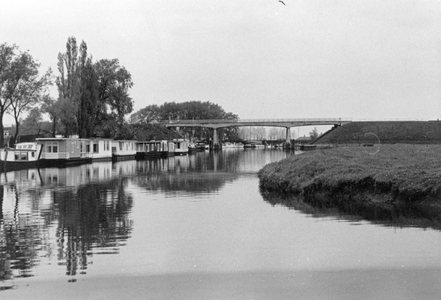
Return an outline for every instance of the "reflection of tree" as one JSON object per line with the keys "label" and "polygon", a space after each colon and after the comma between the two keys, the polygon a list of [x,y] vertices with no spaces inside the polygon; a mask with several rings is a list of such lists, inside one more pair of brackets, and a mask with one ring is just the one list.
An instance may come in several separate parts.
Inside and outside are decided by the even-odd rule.
{"label": "reflection of tree", "polygon": [[[0,281],[8,280],[13,278],[28,277],[32,276],[31,269],[35,266],[38,259],[38,250],[42,245],[41,241],[43,240],[41,233],[33,224],[28,215],[20,215],[19,210],[20,194],[16,186],[12,184],[8,186],[0,185],[0,275]],[[3,216],[3,203],[5,190],[13,194],[15,202],[13,213],[10,217]]]}
{"label": "reflection of tree", "polygon": [[164,159],[149,159],[136,162],[136,171],[137,175],[134,179],[138,185],[152,191],[181,192],[193,194],[208,193],[217,191],[223,187],[226,183],[236,180],[240,174],[251,174],[253,177],[261,167],[262,163],[275,161],[286,157],[286,153],[279,151],[251,150],[249,151],[231,149],[218,152],[214,151],[206,152],[199,152],[187,156]]}
{"label": "reflection of tree", "polygon": [[384,226],[431,228],[441,230],[441,208],[404,205],[399,206],[390,204],[382,204],[363,201],[357,201],[353,199],[346,199],[343,197],[337,197],[333,198],[327,197],[318,197],[305,199],[300,196],[292,196],[282,195],[275,193],[267,193],[260,191],[264,200],[272,205],[282,205],[316,217],[322,217],[326,216],[353,221],[365,220]]}
{"label": "reflection of tree", "polygon": [[88,261],[88,257],[94,254],[90,251],[94,248],[104,248],[103,253],[117,253],[120,246],[129,236],[132,229],[132,224],[128,217],[128,213],[132,206],[132,200],[131,196],[125,193],[125,186],[128,180],[116,179],[106,183],[102,183],[90,184],[79,187],[77,191],[72,191],[66,190],[54,192],[54,201],[59,213],[59,222],[57,231],[58,247],[58,259],[65,262],[67,270],[65,274],[73,276],[77,274],[78,267],[83,274],[87,268]]}
{"label": "reflection of tree", "polygon": [[217,191],[224,186],[226,182],[232,181],[237,178],[236,169],[240,156],[240,152],[232,152],[227,155],[213,152],[209,153],[201,152],[194,155],[190,155],[180,160],[172,160],[168,159],[164,160],[157,159],[153,160],[137,161],[137,170],[139,176],[136,177],[137,184],[149,190],[159,190],[167,192],[175,192],[177,191],[191,193],[207,193]]}
{"label": "reflection of tree", "polygon": [[[99,248],[100,253],[117,253],[119,248],[128,237],[132,229],[132,222],[127,218],[132,206],[132,199],[125,191],[127,179],[116,178],[105,182],[98,182],[82,185],[76,188],[68,189],[57,188],[51,192],[40,188],[27,186],[23,181],[19,181],[22,186],[18,187],[14,184],[0,185],[0,282],[7,281],[0,288],[1,290],[13,287],[10,280],[17,277],[24,277],[33,276],[31,271],[40,261],[41,257],[51,257],[54,248],[49,237],[49,229],[54,227],[54,221],[58,221],[58,227],[56,231],[59,265],[66,265],[66,275],[76,275],[79,268],[84,274],[91,256],[95,253],[93,249]],[[4,213],[3,204],[5,198],[14,205]],[[49,204],[43,204],[43,198],[50,198],[50,193],[53,199]]]}

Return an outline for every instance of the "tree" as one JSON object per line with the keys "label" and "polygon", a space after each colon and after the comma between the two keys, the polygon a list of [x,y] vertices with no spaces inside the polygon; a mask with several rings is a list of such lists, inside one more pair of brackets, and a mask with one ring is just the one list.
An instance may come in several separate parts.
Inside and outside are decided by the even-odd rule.
{"label": "tree", "polygon": [[43,103],[41,107],[41,111],[48,114],[52,124],[51,136],[54,137],[56,133],[59,121],[60,114],[58,105],[54,98],[48,96],[43,99]]}
{"label": "tree", "polygon": [[27,116],[23,121],[22,124],[22,128],[21,132],[25,134],[34,135],[38,135],[41,133],[42,129],[43,118],[41,109],[37,107],[33,107],[29,112]]}
{"label": "tree", "polygon": [[38,67],[41,65],[35,62],[30,54],[26,52],[27,53],[22,53],[16,67],[17,71],[15,89],[11,90],[9,95],[11,103],[9,109],[9,113],[14,117],[15,123],[15,130],[14,141],[17,141],[17,138],[20,132],[20,119],[23,114],[32,108],[46,97],[48,92],[47,88],[51,83],[51,70],[49,69],[43,76],[39,77]]}
{"label": "tree", "polygon": [[154,104],[146,107],[134,113],[130,116],[130,122],[133,124],[148,124],[156,121],[160,121],[161,111],[158,105]]}
{"label": "tree", "polygon": [[[220,106],[211,102],[190,101],[181,103],[171,102],[167,102],[160,106],[151,105],[144,108],[135,113],[131,117],[131,121],[135,123],[137,119],[140,122],[144,122],[148,120],[186,120],[211,119],[237,120],[238,116],[230,112],[227,112]],[[183,135],[196,136],[202,138],[211,131],[206,128],[181,128],[181,132]],[[238,138],[238,129],[234,127],[222,128],[219,133],[219,137],[224,137],[230,140],[234,140]]]}
{"label": "tree", "polygon": [[0,45],[0,147],[4,146],[4,132],[3,119],[4,115],[11,104],[11,100],[8,96],[10,89],[14,87],[11,81],[15,78],[14,77],[13,64],[16,59],[16,55],[17,47],[14,45],[11,46],[4,43]]}
{"label": "tree", "polygon": [[126,70],[124,66],[120,66],[118,59],[102,59],[93,65],[98,79],[98,100],[95,119],[96,119],[96,125],[109,134],[114,137],[118,134],[118,130],[122,130],[125,123],[124,117],[133,111],[133,101],[129,94],[129,89],[133,87],[133,83],[131,78],[131,74]]}
{"label": "tree", "polygon": [[80,57],[78,57],[78,49],[75,37],[69,37],[66,46],[66,53],[58,53],[58,61],[57,66],[59,73],[56,79],[56,86],[57,84],[59,94],[57,102],[59,117],[60,121],[64,128],[64,135],[67,136],[72,134],[77,131],[79,106],[81,95],[81,68],[84,66],[87,55],[87,47],[83,40],[80,49]]}
{"label": "tree", "polygon": [[317,129],[315,126],[314,128],[309,134],[312,141],[318,138],[319,134]]}
{"label": "tree", "polygon": [[94,132],[95,123],[97,107],[98,103],[98,79],[92,63],[92,59],[88,58],[85,65],[82,70],[81,79],[81,89],[80,104],[78,114],[78,131],[79,137],[89,137],[93,136]]}
{"label": "tree", "polygon": [[50,69],[40,78],[38,69],[41,65],[33,59],[29,52],[23,52],[19,51],[17,45],[9,46],[3,43],[0,47],[0,84],[1,88],[0,95],[0,116],[1,120],[0,131],[0,144],[4,145],[3,126],[3,117],[5,112],[9,112],[14,118],[16,124],[14,140],[16,140],[19,134],[20,124],[20,117],[34,106],[37,102],[41,101],[47,91],[47,86],[51,84],[51,73]]}

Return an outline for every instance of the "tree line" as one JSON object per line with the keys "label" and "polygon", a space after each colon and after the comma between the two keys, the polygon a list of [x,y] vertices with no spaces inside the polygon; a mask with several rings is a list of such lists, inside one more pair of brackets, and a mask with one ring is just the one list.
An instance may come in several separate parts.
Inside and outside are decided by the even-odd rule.
{"label": "tree line", "polygon": [[[143,124],[155,124],[162,120],[189,120],[212,119],[237,120],[239,116],[231,112],[227,112],[219,105],[208,101],[204,102],[198,101],[189,101],[180,103],[172,102],[166,102],[161,105],[149,105],[132,114],[130,117],[130,124],[138,124],[138,126],[143,126]],[[206,128],[180,128],[180,134],[190,139],[206,139],[212,136],[212,129]],[[238,139],[238,128],[220,128],[218,134],[222,139],[233,140]]]}
{"label": "tree line", "polygon": [[[131,74],[120,64],[118,59],[101,59],[94,62],[87,51],[87,45],[83,40],[79,47],[75,37],[69,37],[66,44],[66,51],[58,53],[57,74],[55,76],[50,68],[40,76],[39,69],[40,65],[28,51],[20,51],[17,45],[0,44],[0,144],[4,146],[4,131],[3,120],[6,113],[13,115],[15,122],[15,128],[14,141],[19,137],[23,115],[27,114],[27,118],[22,122],[29,126],[34,127],[43,121],[43,114],[47,115],[50,120],[51,127],[45,129],[46,133],[52,136],[59,133],[64,136],[77,135],[82,138],[96,136],[115,137],[121,132],[125,122],[124,117],[133,111],[133,101],[128,92],[133,85]],[[56,99],[50,96],[49,88],[55,84],[59,95]]]}
{"label": "tree line", "polygon": [[[238,119],[237,115],[226,111],[220,106],[210,102],[192,101],[180,103],[168,102],[161,105],[149,105],[127,117],[133,112],[134,102],[128,93],[134,84],[130,72],[115,59],[101,59],[93,61],[86,44],[83,40],[79,46],[75,37],[68,37],[66,44],[66,49],[58,54],[56,74],[50,69],[40,74],[40,63],[33,58],[29,51],[21,51],[17,45],[0,44],[0,146],[5,145],[3,121],[5,114],[10,114],[15,122],[13,141],[17,141],[18,136],[22,133],[38,136],[54,136],[58,134],[65,136],[77,135],[81,138],[100,136],[100,137],[124,139],[150,137],[166,134],[163,130],[153,129],[154,124],[162,120],[205,119]],[[208,129],[181,129],[181,135],[205,137],[209,134]],[[220,131],[221,136],[233,139],[237,136],[237,129],[226,128]],[[58,91],[56,99],[50,95],[50,88],[55,85]],[[151,134],[145,134],[149,129]]]}

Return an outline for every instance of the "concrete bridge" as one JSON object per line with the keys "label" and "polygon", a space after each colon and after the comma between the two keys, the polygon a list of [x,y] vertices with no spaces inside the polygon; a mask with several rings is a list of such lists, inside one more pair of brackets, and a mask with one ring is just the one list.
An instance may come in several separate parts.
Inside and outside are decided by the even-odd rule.
{"label": "concrete bridge", "polygon": [[296,119],[249,119],[227,120],[220,119],[194,120],[172,120],[160,122],[167,127],[196,127],[213,128],[213,143],[212,148],[216,149],[221,147],[220,146],[217,130],[218,128],[235,127],[253,126],[276,127],[282,127],[286,128],[286,143],[290,145],[290,138],[291,134],[290,129],[293,127],[308,126],[331,125],[335,125],[340,126],[352,122],[352,120],[339,118],[300,118]]}

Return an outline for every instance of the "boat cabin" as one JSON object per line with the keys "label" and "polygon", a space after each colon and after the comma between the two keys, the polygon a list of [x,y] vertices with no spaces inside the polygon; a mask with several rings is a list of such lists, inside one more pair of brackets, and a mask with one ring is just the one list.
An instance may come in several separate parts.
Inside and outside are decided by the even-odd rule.
{"label": "boat cabin", "polygon": [[183,139],[175,139],[173,140],[175,147],[174,151],[175,155],[183,155],[187,154],[189,150],[188,147],[188,141],[187,141]]}
{"label": "boat cabin", "polygon": [[90,154],[89,155],[92,160],[92,161],[105,160],[111,160],[112,158],[112,140],[110,139],[94,138],[96,139],[90,139],[88,144],[86,144],[86,152]]}
{"label": "boat cabin", "polygon": [[136,154],[136,141],[134,140],[112,140],[112,155],[114,159],[134,159]]}
{"label": "boat cabin", "polygon": [[168,141],[164,140],[154,140],[150,141],[138,141],[136,144],[136,152],[137,158],[154,157],[173,155],[174,151],[174,144],[171,146]]}
{"label": "boat cabin", "polygon": [[38,145],[41,145],[41,150],[39,160],[41,164],[56,165],[60,164],[63,165],[83,163],[89,161],[90,161],[90,153],[86,150],[88,150],[87,145],[90,143],[88,139],[70,138],[59,138],[40,138],[36,139]]}

